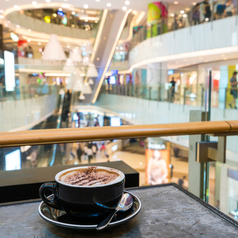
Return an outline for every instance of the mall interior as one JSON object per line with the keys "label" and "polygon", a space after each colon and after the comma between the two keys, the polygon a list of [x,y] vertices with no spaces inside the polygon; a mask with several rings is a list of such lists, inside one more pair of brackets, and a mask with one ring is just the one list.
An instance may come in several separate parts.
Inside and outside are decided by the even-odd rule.
{"label": "mall interior", "polygon": [[[42,176],[52,169],[58,172],[67,168],[103,164],[109,166],[120,162],[127,166],[138,174],[137,187],[172,184],[196,196],[204,202],[229,218],[231,222],[238,223],[238,128],[230,134],[234,125],[238,125],[237,79],[238,63],[238,0],[166,0],[154,2],[150,0],[125,0],[121,1],[103,0],[17,0],[1,0],[0,9],[0,182],[1,194],[8,193],[8,188],[37,183],[37,194],[32,197],[17,197],[16,194],[0,197],[0,204],[38,198],[39,183],[54,180],[55,173],[51,178]],[[177,129],[171,129],[171,133],[161,133],[171,125],[177,125]],[[183,133],[177,133],[180,123],[186,127]],[[222,126],[226,121],[229,125],[229,133]],[[198,129],[207,122],[207,131]],[[215,143],[215,159],[210,149]],[[154,128],[160,128],[160,134],[153,133]],[[41,178],[35,176],[39,173]]]}

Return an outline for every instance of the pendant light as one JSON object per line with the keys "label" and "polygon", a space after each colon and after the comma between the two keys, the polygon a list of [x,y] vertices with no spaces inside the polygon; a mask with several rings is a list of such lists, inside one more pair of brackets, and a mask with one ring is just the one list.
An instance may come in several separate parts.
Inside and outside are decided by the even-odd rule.
{"label": "pendant light", "polygon": [[92,62],[89,55],[85,55],[83,58],[82,64],[86,66],[93,64],[92,63]]}
{"label": "pendant light", "polygon": [[88,85],[93,85],[94,83],[94,82],[91,77],[88,82],[90,84]]}
{"label": "pendant light", "polygon": [[75,62],[79,63],[77,62],[82,62],[81,49],[78,48],[80,47],[76,47],[70,52],[70,56],[69,58],[73,61],[71,62]]}
{"label": "pendant light", "polygon": [[88,68],[86,76],[89,78],[90,77],[98,77],[98,73],[96,68],[94,64],[90,64]]}
{"label": "pendant light", "polygon": [[84,100],[85,98],[85,97],[81,91],[79,98],[80,100]]}
{"label": "pendant light", "polygon": [[45,45],[44,54],[42,56],[42,60],[57,61],[62,61],[66,60],[67,57],[66,56],[62,46],[59,41],[56,34],[52,34],[46,46]]}

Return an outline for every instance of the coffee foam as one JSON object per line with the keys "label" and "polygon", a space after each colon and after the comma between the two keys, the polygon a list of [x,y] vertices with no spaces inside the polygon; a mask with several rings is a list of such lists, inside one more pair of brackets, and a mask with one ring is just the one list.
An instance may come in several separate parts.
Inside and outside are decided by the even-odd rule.
{"label": "coffee foam", "polygon": [[81,167],[73,169],[63,172],[58,176],[59,181],[71,186],[87,186],[85,187],[99,186],[112,184],[120,181],[125,176],[119,171],[114,169],[103,167],[88,167],[80,168]]}

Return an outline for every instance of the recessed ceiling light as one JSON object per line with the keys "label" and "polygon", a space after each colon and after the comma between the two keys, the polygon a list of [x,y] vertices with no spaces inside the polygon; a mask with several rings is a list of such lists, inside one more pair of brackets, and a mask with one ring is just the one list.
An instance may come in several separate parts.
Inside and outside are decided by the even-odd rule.
{"label": "recessed ceiling light", "polygon": [[0,15],[0,18],[3,19],[5,17],[2,15]]}
{"label": "recessed ceiling light", "polygon": [[196,5],[198,3],[194,2],[193,1],[192,5]]}
{"label": "recessed ceiling light", "polygon": [[125,5],[129,5],[130,3],[130,1],[125,1]]}
{"label": "recessed ceiling light", "polygon": [[173,17],[175,16],[174,13],[171,13],[170,16]]}
{"label": "recessed ceiling light", "polygon": [[107,7],[111,7],[111,3],[107,3]]}
{"label": "recessed ceiling light", "polygon": [[84,8],[87,9],[88,9],[89,6],[86,4],[84,4]]}
{"label": "recessed ceiling light", "polygon": [[18,9],[18,5],[14,5],[14,8]]}
{"label": "recessed ceiling light", "polygon": [[73,10],[72,15],[75,15],[75,12]]}
{"label": "recessed ceiling light", "polygon": [[178,1],[174,1],[174,4],[177,5],[178,3]]}
{"label": "recessed ceiling light", "polygon": [[44,0],[48,3],[52,1],[50,0]]}
{"label": "recessed ceiling light", "polygon": [[35,1],[33,1],[32,4],[32,5],[36,6],[34,5],[37,5],[37,2]]}
{"label": "recessed ceiling light", "polygon": [[98,2],[101,0],[96,0]]}
{"label": "recessed ceiling light", "polygon": [[187,16],[187,14],[183,14],[183,17],[186,18]]}
{"label": "recessed ceiling light", "polygon": [[31,32],[31,29],[28,29],[28,32]]}
{"label": "recessed ceiling light", "polygon": [[62,8],[57,9],[60,11],[62,11]]}
{"label": "recessed ceiling light", "polygon": [[8,1],[10,0],[5,0]]}
{"label": "recessed ceiling light", "polygon": [[66,1],[68,0],[63,0]]}
{"label": "recessed ceiling light", "polygon": [[38,42],[38,45],[41,45],[41,42]]}
{"label": "recessed ceiling light", "polygon": [[16,25],[17,28],[20,28],[20,25]]}
{"label": "recessed ceiling light", "polygon": [[0,13],[3,13],[4,11],[5,10],[0,10]]}
{"label": "recessed ceiling light", "polygon": [[67,45],[67,48],[70,48],[70,45]]}
{"label": "recessed ceiling light", "polygon": [[184,10],[181,10],[180,13],[183,14],[184,14]]}
{"label": "recessed ceiling light", "polygon": [[127,9],[126,5],[125,7],[124,5],[122,8],[123,11],[126,11]]}

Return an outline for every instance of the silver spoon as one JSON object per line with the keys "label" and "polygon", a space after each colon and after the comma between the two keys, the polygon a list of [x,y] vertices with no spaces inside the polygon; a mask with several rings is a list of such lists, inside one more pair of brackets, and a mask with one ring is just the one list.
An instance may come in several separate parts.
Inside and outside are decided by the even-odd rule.
{"label": "silver spoon", "polygon": [[121,197],[121,199],[114,211],[109,215],[101,222],[98,225],[96,229],[99,230],[101,230],[107,227],[110,222],[114,216],[118,211],[120,211],[124,212],[128,210],[132,207],[133,203],[133,198],[130,194],[126,193]]}

